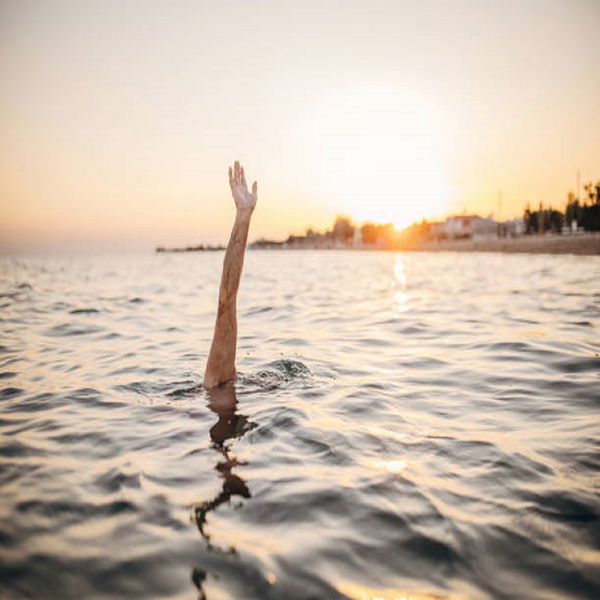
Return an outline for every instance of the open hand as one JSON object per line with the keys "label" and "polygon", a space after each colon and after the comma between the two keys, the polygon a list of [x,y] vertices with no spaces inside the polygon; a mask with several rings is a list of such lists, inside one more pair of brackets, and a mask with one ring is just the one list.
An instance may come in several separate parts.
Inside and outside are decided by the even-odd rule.
{"label": "open hand", "polygon": [[257,199],[257,182],[252,183],[252,192],[248,190],[243,167],[236,160],[233,169],[229,166],[229,180],[234,200],[238,211],[246,211],[253,212]]}

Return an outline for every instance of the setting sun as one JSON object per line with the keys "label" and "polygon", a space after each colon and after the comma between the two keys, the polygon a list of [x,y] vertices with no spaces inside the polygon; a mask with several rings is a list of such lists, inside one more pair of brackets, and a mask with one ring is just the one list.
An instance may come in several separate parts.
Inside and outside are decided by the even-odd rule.
{"label": "setting sun", "polygon": [[328,165],[324,177],[332,203],[358,221],[392,222],[398,229],[424,217],[436,217],[447,210],[450,190],[441,156],[441,123],[435,107],[421,94],[393,88],[374,88],[366,91],[362,89],[345,90],[329,97],[320,109],[319,132],[322,164]]}

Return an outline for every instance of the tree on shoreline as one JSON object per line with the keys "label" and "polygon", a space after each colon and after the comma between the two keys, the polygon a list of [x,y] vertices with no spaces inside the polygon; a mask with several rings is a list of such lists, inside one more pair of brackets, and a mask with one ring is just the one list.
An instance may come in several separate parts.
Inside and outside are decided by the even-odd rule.
{"label": "tree on shoreline", "polygon": [[580,227],[587,231],[600,231],[600,180],[594,185],[591,181],[584,185],[584,190],[586,198],[581,204],[572,192],[569,192],[565,214],[565,219],[567,226],[572,227],[575,223],[575,227]]}
{"label": "tree on shoreline", "polygon": [[529,205],[525,209],[523,217],[526,234],[541,234],[547,232],[560,233],[564,225],[570,228],[580,228],[586,231],[600,231],[600,180],[595,185],[591,181],[584,185],[585,198],[582,203],[573,192],[568,192],[567,201],[564,213],[554,209],[545,209],[540,202],[539,210],[532,211]]}
{"label": "tree on shoreline", "polygon": [[542,234],[547,232],[560,233],[564,222],[564,216],[560,211],[553,209],[544,209],[541,203],[538,211],[533,211],[527,206],[524,213],[524,221],[525,231],[527,235],[536,234]]}

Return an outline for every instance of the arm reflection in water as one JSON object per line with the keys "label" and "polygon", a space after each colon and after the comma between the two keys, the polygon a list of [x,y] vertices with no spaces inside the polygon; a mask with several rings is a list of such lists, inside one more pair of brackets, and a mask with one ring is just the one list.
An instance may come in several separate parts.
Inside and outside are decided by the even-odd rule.
{"label": "arm reflection in water", "polygon": [[240,437],[254,425],[243,415],[236,413],[237,399],[233,383],[230,382],[208,390],[208,407],[218,415],[218,421],[210,428],[210,435],[212,442],[212,447],[220,454],[220,459],[215,468],[223,479],[222,491],[213,499],[202,503],[194,507],[194,517],[201,535],[210,543],[210,536],[205,532],[204,527],[208,513],[224,503],[229,501],[232,496],[240,496],[244,498],[249,498],[251,494],[244,480],[232,472],[235,467],[247,464],[237,460],[231,452],[230,445],[226,445],[227,441]]}

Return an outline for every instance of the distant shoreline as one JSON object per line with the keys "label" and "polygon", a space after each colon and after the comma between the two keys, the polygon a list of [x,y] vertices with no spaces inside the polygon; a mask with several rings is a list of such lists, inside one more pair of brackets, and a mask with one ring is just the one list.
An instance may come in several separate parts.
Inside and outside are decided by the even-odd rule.
{"label": "distant shoreline", "polygon": [[198,252],[209,252],[225,250],[226,248],[220,245],[218,246],[210,246],[198,245],[200,246],[176,247],[157,247],[154,252],[161,253],[175,253]]}
{"label": "distant shoreline", "polygon": [[[266,251],[275,250],[332,250],[416,252],[488,252],[554,254],[594,255],[600,255],[600,233],[576,234],[554,235],[550,234],[475,240],[471,239],[440,240],[434,241],[417,241],[390,248],[382,248],[374,246],[341,246],[329,247],[288,245],[284,242],[276,242],[263,246],[249,245],[249,249]],[[211,252],[225,250],[224,246],[192,246],[181,248],[170,248],[158,247],[155,251],[161,253]]]}
{"label": "distant shoreline", "polygon": [[511,238],[501,238],[486,240],[445,240],[434,242],[423,242],[407,245],[403,250],[416,251],[446,251],[471,252],[537,253],[588,255],[600,255],[600,233],[586,233],[582,234],[562,235],[534,235]]}
{"label": "distant shoreline", "polygon": [[580,234],[554,235],[548,234],[501,238],[482,240],[464,239],[456,240],[422,241],[405,244],[396,248],[358,247],[350,246],[330,248],[287,246],[283,243],[268,247],[255,247],[251,249],[268,251],[273,249],[292,250],[359,250],[370,251],[374,250],[387,251],[410,251],[429,252],[433,251],[462,252],[492,252],[515,253],[600,255],[600,233],[584,233]]}

